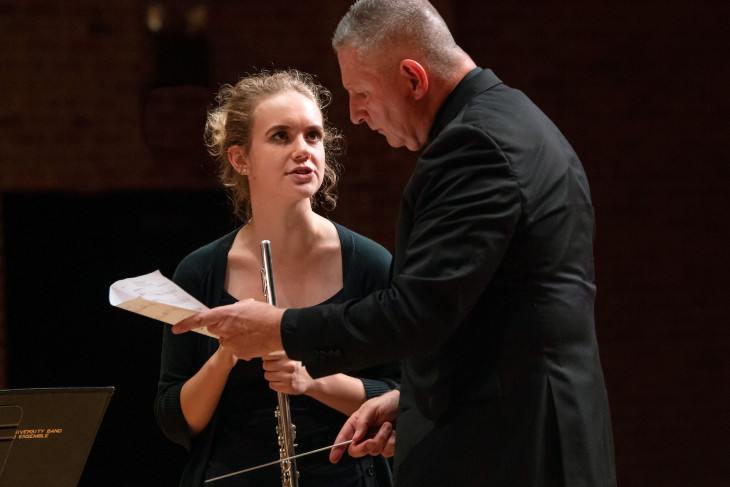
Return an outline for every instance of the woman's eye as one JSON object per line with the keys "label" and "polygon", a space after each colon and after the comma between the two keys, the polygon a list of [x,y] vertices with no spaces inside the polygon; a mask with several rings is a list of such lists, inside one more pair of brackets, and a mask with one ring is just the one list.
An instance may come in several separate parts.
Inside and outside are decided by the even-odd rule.
{"label": "woman's eye", "polygon": [[287,140],[288,136],[288,134],[287,133],[283,131],[278,131],[280,132],[277,132],[272,135],[272,139],[279,141]]}
{"label": "woman's eye", "polygon": [[313,131],[308,134],[308,136],[309,140],[316,141],[317,141],[321,140],[323,136],[321,132],[317,131]]}

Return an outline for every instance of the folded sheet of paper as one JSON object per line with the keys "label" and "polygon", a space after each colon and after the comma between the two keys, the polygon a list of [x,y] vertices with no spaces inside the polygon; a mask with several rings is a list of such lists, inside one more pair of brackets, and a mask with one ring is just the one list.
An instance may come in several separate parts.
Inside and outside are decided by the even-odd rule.
{"label": "folded sheet of paper", "polygon": [[[208,308],[191,296],[173,282],[164,276],[158,270],[145,275],[120,280],[112,284],[109,291],[109,302],[114,306],[170,324],[173,324]],[[217,338],[203,327],[193,330],[204,335]]]}

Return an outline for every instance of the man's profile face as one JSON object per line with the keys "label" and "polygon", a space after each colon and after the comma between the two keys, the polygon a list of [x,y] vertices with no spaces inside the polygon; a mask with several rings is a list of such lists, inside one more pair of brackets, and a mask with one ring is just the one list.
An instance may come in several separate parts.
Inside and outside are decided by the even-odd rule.
{"label": "man's profile face", "polygon": [[396,148],[405,146],[412,150],[418,150],[420,146],[409,123],[408,110],[408,94],[399,84],[396,76],[398,67],[394,67],[394,74],[391,79],[387,79],[373,66],[371,66],[359,58],[356,47],[344,47],[337,52],[343,85],[349,94],[349,107],[351,120],[354,124],[367,123],[370,129],[385,136],[389,145]]}

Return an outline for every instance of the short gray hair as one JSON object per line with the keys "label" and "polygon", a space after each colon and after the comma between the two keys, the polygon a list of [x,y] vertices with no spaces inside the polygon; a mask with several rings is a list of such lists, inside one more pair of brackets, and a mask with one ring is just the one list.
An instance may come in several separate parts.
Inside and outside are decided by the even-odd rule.
{"label": "short gray hair", "polygon": [[456,64],[456,52],[463,52],[456,43],[445,22],[436,9],[427,0],[358,0],[351,7],[339,23],[332,38],[332,46],[335,52],[345,47],[356,47],[361,58],[366,57],[381,47],[391,45],[405,46],[420,54],[430,70],[446,77]]}

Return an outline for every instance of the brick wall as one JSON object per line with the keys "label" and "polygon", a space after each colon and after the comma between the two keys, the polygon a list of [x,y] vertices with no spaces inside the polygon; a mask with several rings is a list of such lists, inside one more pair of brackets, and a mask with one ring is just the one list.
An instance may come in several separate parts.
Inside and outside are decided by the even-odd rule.
{"label": "brick wall", "polygon": [[[726,256],[730,137],[728,8],[725,2],[595,2],[532,0],[496,2],[436,1],[459,41],[481,66],[490,67],[508,84],[524,90],[561,128],[584,162],[591,183],[597,218],[597,326],[613,415],[620,485],[727,485],[730,475],[724,459],[727,455],[730,360],[727,355],[728,260]],[[349,138],[339,208],[332,214],[335,219],[391,247],[398,196],[414,160],[412,153],[388,148],[381,137],[349,123],[346,98],[327,39],[350,2],[304,1],[241,2],[229,0],[208,3],[206,27],[194,41],[208,49],[207,64],[174,87],[167,86],[155,63],[156,40],[145,24],[146,3],[138,1],[0,1],[0,191],[46,191],[101,192],[130,189],[214,188],[211,165],[198,142],[205,108],[219,86],[255,69],[296,67],[316,74],[335,94],[329,117]],[[198,4],[188,0],[163,2],[180,20]]]}

